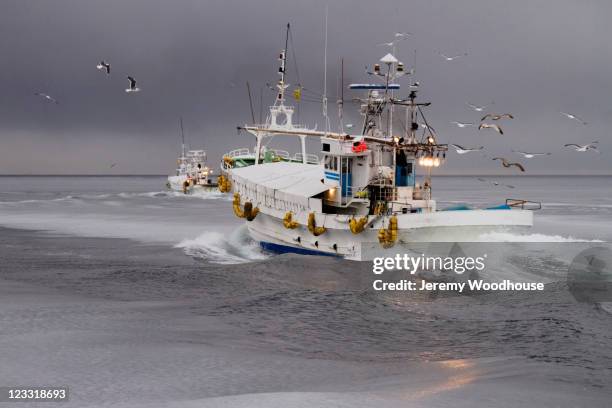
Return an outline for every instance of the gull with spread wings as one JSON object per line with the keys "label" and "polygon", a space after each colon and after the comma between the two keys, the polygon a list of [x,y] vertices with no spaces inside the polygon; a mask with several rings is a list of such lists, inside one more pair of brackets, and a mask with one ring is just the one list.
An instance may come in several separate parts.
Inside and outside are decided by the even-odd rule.
{"label": "gull with spread wings", "polygon": [[539,156],[544,156],[551,155],[551,153],[550,152],[540,153],[536,153],[519,151],[513,150],[513,152],[517,153],[528,159],[533,158]]}
{"label": "gull with spread wings", "polygon": [[108,63],[103,60],[99,62],[96,67],[99,70],[104,70],[108,76],[110,73],[111,67],[110,63]]}
{"label": "gull with spread wings", "polygon": [[471,152],[480,151],[484,149],[484,147],[482,146],[475,148],[467,148],[457,144],[451,144],[455,149],[457,153],[461,155],[464,154]]}
{"label": "gull with spread wings", "polygon": [[580,123],[584,125],[587,125],[587,122],[582,119],[576,115],[574,114],[563,112],[558,112],[561,114],[566,117],[570,119],[575,120]]}
{"label": "gull with spread wings", "polygon": [[590,150],[592,150],[596,152],[596,153],[600,153],[598,149],[597,149],[599,141],[595,141],[585,145],[580,145],[572,143],[568,144],[565,144],[564,147],[574,147],[576,152],[586,152]]}
{"label": "gull with spread wings", "polygon": [[492,129],[499,133],[499,134],[503,135],[503,131],[500,126],[496,124],[482,123],[481,123],[478,128],[479,130],[486,129]]}
{"label": "gull with spread wings", "polygon": [[504,158],[500,157],[496,157],[491,160],[497,161],[495,160],[500,160],[503,167],[508,168],[513,167],[513,166],[518,168],[521,172],[525,172],[525,169],[523,165],[517,162],[511,162]]}
{"label": "gull with spread wings", "polygon": [[502,119],[506,118],[510,119],[514,119],[514,116],[511,114],[507,113],[505,114],[487,114],[481,118],[481,121],[485,121],[487,118],[491,118],[491,119],[496,121]]}
{"label": "gull with spread wings", "polygon": [[125,89],[125,92],[130,93],[134,92],[138,92],[140,91],[140,87],[139,89],[136,84],[136,80],[131,76],[127,76],[127,80],[128,79],[130,83],[129,88]]}

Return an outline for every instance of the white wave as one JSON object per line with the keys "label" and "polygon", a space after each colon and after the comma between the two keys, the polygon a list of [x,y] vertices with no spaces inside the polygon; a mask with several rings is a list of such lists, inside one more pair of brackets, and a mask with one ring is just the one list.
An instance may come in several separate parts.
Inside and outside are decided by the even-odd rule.
{"label": "white wave", "polygon": [[114,198],[119,198],[128,200],[138,198],[170,198],[193,199],[216,200],[224,199],[231,201],[231,196],[217,191],[199,191],[189,194],[185,194],[181,192],[171,191],[153,191],[151,192],[130,192],[112,193],[90,194],[67,195],[63,197],[53,198],[48,198],[32,199],[16,201],[0,201],[0,204],[10,205],[23,204],[28,204],[47,203],[68,201],[79,202],[86,200],[92,201],[113,199]]}
{"label": "white wave", "polygon": [[218,191],[218,190],[215,190],[211,191],[197,191],[192,193],[186,196],[194,197],[202,199],[223,199],[229,201],[233,200],[232,199],[232,195],[224,193]]}
{"label": "white wave", "polygon": [[520,234],[508,232],[490,232],[479,235],[479,237],[482,242],[527,242],[550,243],[560,243],[583,242],[605,242],[600,240],[591,240],[575,238],[571,236],[549,235],[539,233],[529,234]]}
{"label": "white wave", "polygon": [[159,191],[139,193],[133,193],[125,192],[116,194],[120,197],[128,199],[129,198],[139,197],[154,198],[181,198],[216,199],[229,199],[229,195],[222,193],[218,191],[197,191],[189,194],[185,194],[177,191],[168,190],[166,191]]}
{"label": "white wave", "polygon": [[266,259],[267,257],[256,242],[250,238],[246,226],[241,226],[228,235],[213,231],[204,233],[194,239],[190,239],[184,240],[174,246],[183,249],[187,255],[205,259],[213,263],[226,264],[233,264],[250,262],[256,260]]}
{"label": "white wave", "polygon": [[0,205],[12,206],[16,206],[24,204],[35,204],[44,203],[65,202],[82,203],[83,201],[81,196],[76,196],[68,195],[68,196],[50,199],[32,199],[16,201],[0,201]]}
{"label": "white wave", "polygon": [[567,207],[571,208],[588,209],[608,209],[612,208],[612,204],[606,204],[584,203],[575,203],[553,202],[545,202],[541,204],[544,208],[551,207],[563,207],[563,208]]}

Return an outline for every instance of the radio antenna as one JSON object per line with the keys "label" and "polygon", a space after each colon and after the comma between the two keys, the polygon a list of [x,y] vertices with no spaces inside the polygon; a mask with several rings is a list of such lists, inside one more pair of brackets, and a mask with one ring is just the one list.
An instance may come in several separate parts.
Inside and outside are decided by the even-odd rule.
{"label": "radio antenna", "polygon": [[185,157],[186,152],[185,151],[185,141],[183,125],[183,121],[182,116],[179,117],[180,121],[180,125],[182,144],[182,157]]}
{"label": "radio antenna", "polygon": [[343,114],[344,92],[344,60],[345,59],[341,58],[340,81],[340,98],[338,101],[338,111],[340,126],[340,131],[344,133]]}
{"label": "radio antenna", "polygon": [[250,85],[248,81],[246,83],[248,93],[250,108],[251,115],[252,119],[252,123],[255,124],[255,118],[253,104],[252,98]]}
{"label": "radio antenna", "polygon": [[328,37],[328,6],[326,3],[325,10],[325,26],[324,49],[324,85],[322,105],[323,115],[325,121],[326,127],[326,132],[330,132],[330,123],[327,110],[327,59]]}

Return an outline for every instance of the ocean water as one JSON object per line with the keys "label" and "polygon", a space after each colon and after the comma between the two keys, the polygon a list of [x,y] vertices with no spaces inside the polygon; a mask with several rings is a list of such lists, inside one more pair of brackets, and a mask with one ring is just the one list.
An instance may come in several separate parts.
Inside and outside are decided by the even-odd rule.
{"label": "ocean water", "polygon": [[0,177],[0,386],[68,385],[72,396],[67,406],[242,407],[411,407],[452,406],[541,407],[608,407],[612,398],[612,315],[607,304],[579,302],[568,288],[568,271],[580,251],[605,246],[612,240],[612,177],[475,177],[435,177],[434,194],[441,207],[467,203],[481,208],[501,203],[508,197],[543,202],[532,230],[525,233],[495,233],[482,238],[489,243],[462,246],[464,251],[487,251],[490,262],[482,278],[492,281],[507,279],[546,283],[545,292],[447,294],[443,293],[373,292],[371,264],[323,257],[266,254],[250,239],[242,221],[234,218],[229,197],[215,192],[189,196],[164,190],[164,177]]}

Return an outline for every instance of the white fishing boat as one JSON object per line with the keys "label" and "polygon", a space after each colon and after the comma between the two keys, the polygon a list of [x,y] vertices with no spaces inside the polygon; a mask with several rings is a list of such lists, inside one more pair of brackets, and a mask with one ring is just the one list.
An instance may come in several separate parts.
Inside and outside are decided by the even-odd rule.
{"label": "white fishing boat", "polygon": [[167,187],[172,190],[181,192],[187,194],[199,191],[204,191],[216,189],[218,184],[213,179],[213,170],[206,165],[206,152],[203,150],[192,150],[186,151],[182,120],[180,122],[182,143],[181,148],[181,155],[177,160],[177,166],[175,174],[168,176]]}
{"label": "white fishing boat", "polygon": [[[382,83],[350,85],[351,89],[365,91],[366,95],[361,101],[362,126],[359,134],[308,129],[293,123],[294,108],[285,104],[285,73],[286,53],[284,49],[280,55],[278,95],[265,124],[240,127],[257,138],[254,152],[226,155],[222,163],[223,175],[219,182],[220,190],[234,192],[233,210],[237,216],[245,219],[250,234],[266,249],[278,252],[314,253],[334,255],[356,260],[367,260],[385,254],[397,253],[412,243],[470,241],[486,232],[529,227],[533,224],[533,209],[539,208],[539,203],[511,199],[495,207],[476,209],[465,206],[441,209],[433,198],[431,170],[446,161],[447,145],[438,143],[436,135],[422,111],[431,104],[416,102],[418,83],[411,84],[407,98],[394,97],[401,87],[395,81],[405,75],[403,64],[389,53],[374,68],[374,74]],[[292,158],[303,160],[271,159],[263,147],[267,138],[282,135],[300,139],[301,152]],[[320,139],[322,160],[316,162],[306,152],[306,138]],[[395,133],[392,126],[394,111],[400,111],[405,122],[402,133]],[[422,182],[417,182],[417,167],[424,170]]]}

